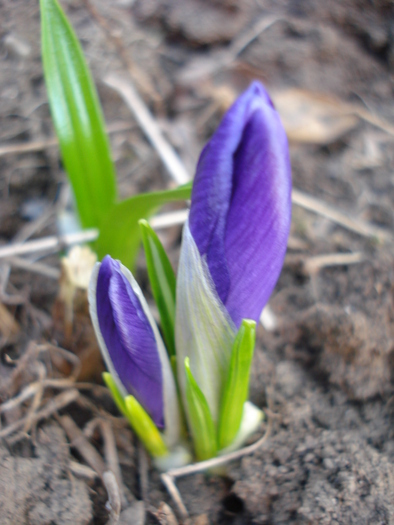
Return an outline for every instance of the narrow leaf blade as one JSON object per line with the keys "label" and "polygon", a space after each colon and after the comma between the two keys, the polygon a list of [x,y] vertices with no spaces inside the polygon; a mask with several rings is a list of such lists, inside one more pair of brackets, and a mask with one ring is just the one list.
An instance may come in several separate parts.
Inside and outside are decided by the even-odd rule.
{"label": "narrow leaf blade", "polygon": [[254,351],[255,341],[255,329],[256,325],[255,321],[244,319],[239,329],[233,345],[229,370],[223,391],[220,409],[220,413],[218,429],[218,444],[219,450],[227,447],[232,443],[238,432],[240,427],[244,406],[248,396],[250,371]]}
{"label": "narrow leaf blade", "polygon": [[108,372],[103,372],[102,376],[105,383],[112,395],[115,403],[122,414],[127,418],[127,412],[126,407],[123,396],[119,390],[115,381],[112,375]]}
{"label": "narrow leaf blade", "polygon": [[188,184],[177,188],[173,190],[161,191],[136,195],[113,206],[113,207],[105,217],[102,223],[99,237],[97,241],[96,248],[99,259],[102,259],[105,255],[110,254],[113,258],[118,259],[129,269],[133,269],[138,252],[140,241],[140,232],[138,224],[138,219],[148,219],[161,206],[168,202],[175,200],[186,200],[190,198],[191,190],[191,185]]}
{"label": "narrow leaf blade", "polygon": [[63,161],[72,186],[82,227],[99,227],[103,217],[109,210],[116,199],[116,184],[114,167],[111,159],[109,143],[105,130],[103,117],[98,97],[80,45],[76,36],[57,0],[40,0],[42,37],[42,54],[45,79],[52,116],[59,141]]}
{"label": "narrow leaf blade", "polygon": [[161,325],[166,344],[167,349],[170,356],[175,355],[175,335],[174,333],[175,315],[176,280],[174,271],[163,247],[158,237],[146,220],[140,220],[139,225],[146,258],[148,273],[154,298],[160,315]]}
{"label": "narrow leaf blade", "polygon": [[216,456],[217,451],[216,430],[208,404],[203,393],[196,382],[190,369],[190,363],[187,357],[184,362],[186,375],[186,400],[188,407],[189,423],[197,459],[201,461]]}
{"label": "narrow leaf blade", "polygon": [[124,399],[126,410],[128,420],[133,429],[149,453],[154,457],[160,457],[168,455],[168,450],[158,429],[148,414],[133,396],[129,395]]}

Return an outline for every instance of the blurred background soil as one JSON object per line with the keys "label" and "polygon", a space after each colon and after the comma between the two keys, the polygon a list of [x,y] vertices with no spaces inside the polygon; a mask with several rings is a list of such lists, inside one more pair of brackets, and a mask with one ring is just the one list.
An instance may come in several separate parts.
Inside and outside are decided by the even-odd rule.
{"label": "blurred background soil", "polygon": [[[116,89],[105,83],[109,74],[117,73],[133,83],[192,175],[200,150],[233,100],[255,78],[266,84],[283,119],[290,141],[295,194],[291,237],[283,271],[260,326],[251,386],[251,400],[268,410],[274,431],[263,449],[228,466],[225,477],[199,474],[179,479],[177,484],[193,524],[314,524],[373,525],[394,524],[394,290],[393,286],[394,166],[394,7],[393,1],[270,0],[65,0],[61,1],[81,41],[104,107],[122,197],[141,191],[170,187],[174,184]],[[119,464],[123,479],[121,524],[178,524],[178,511],[130,430],[118,416],[105,388],[92,382],[102,371],[83,296],[76,306],[71,336],[64,327],[64,307],[58,299],[60,268],[58,253],[48,252],[0,259],[0,402],[8,409],[0,412],[0,524],[115,524],[119,516],[109,513],[102,472]],[[40,58],[39,6],[36,0],[2,0],[0,7],[0,246],[57,234],[56,215],[67,208],[68,192],[50,118]],[[173,227],[160,234],[175,265],[180,241],[180,227]],[[143,255],[137,269],[139,280],[148,287]],[[18,398],[30,386],[34,395]],[[75,378],[85,383],[75,388]]]}

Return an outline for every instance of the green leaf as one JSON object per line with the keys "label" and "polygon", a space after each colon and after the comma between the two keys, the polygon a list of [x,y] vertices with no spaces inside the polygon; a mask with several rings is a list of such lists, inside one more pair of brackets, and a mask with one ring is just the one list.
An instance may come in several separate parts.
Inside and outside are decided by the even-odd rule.
{"label": "green leaf", "polygon": [[134,396],[130,395],[124,399],[128,419],[133,429],[149,453],[154,457],[160,457],[168,455],[168,450],[159,431],[151,418],[135,398]]}
{"label": "green leaf", "polygon": [[101,259],[108,254],[114,258],[119,260],[127,267],[132,270],[137,256],[140,243],[140,232],[138,224],[138,220],[142,218],[147,219],[156,212],[159,207],[170,201],[177,200],[186,200],[190,198],[191,190],[191,185],[189,184],[171,190],[161,191],[149,193],[139,194],[114,205],[103,221],[101,227],[99,237],[97,241],[96,248],[99,259]]}
{"label": "green leaf", "polygon": [[59,141],[63,161],[72,186],[82,227],[100,227],[103,216],[109,211],[116,199],[116,184],[114,167],[111,159],[109,143],[105,130],[103,117],[98,97],[80,45],[74,32],[57,0],[40,0],[42,40],[42,54],[45,80],[47,88],[50,107],[54,124]]}
{"label": "green leaf", "polygon": [[102,375],[104,381],[106,385],[110,391],[117,406],[120,412],[127,418],[128,416],[124,399],[116,384],[115,380],[114,380],[112,375],[108,372],[103,372]]}
{"label": "green leaf", "polygon": [[154,298],[160,315],[161,325],[162,330],[166,344],[167,350],[170,356],[175,355],[175,336],[174,332],[175,320],[176,276],[165,251],[158,237],[146,220],[140,220],[139,224],[146,258],[148,273]]}
{"label": "green leaf", "polygon": [[200,461],[216,456],[217,452],[216,434],[216,430],[208,404],[204,395],[194,378],[190,369],[190,365],[189,358],[186,357],[184,362],[186,375],[186,400],[188,407],[189,423],[197,459]]}
{"label": "green leaf", "polygon": [[218,445],[220,450],[229,446],[233,441],[237,434],[240,427],[244,405],[248,397],[250,370],[255,344],[255,329],[256,325],[255,321],[244,319],[239,329],[233,345],[229,371],[223,391],[221,403],[218,430]]}

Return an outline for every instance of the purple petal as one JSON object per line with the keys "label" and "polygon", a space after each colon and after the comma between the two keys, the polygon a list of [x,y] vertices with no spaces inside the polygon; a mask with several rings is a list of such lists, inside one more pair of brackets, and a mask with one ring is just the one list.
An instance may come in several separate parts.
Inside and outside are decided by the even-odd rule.
{"label": "purple petal", "polygon": [[101,264],[98,275],[96,293],[97,315],[101,333],[108,351],[109,357],[119,378],[127,392],[135,396],[152,418],[156,425],[160,428],[164,428],[163,401],[163,383],[161,365],[154,333],[139,300],[128,281],[122,272],[119,263],[106,256]]}
{"label": "purple petal", "polygon": [[279,117],[262,85],[255,81],[244,94],[240,96],[224,117],[219,127],[202,152],[198,165],[192,195],[192,203],[189,221],[190,229],[201,255],[205,257],[218,294],[238,328],[243,318],[258,319],[276,283],[283,264],[291,218],[291,175],[287,139]]}

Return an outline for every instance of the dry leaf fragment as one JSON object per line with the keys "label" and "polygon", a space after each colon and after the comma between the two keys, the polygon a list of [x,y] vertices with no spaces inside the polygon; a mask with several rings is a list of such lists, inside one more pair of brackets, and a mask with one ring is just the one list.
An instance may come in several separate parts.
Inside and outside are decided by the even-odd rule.
{"label": "dry leaf fragment", "polygon": [[0,302],[0,335],[6,339],[15,336],[19,333],[20,328],[17,322],[7,308]]}
{"label": "dry leaf fragment", "polygon": [[[78,380],[94,380],[99,378],[103,368],[102,361],[90,319],[88,306],[87,289],[93,267],[97,259],[95,254],[87,247],[74,246],[65,258],[61,258],[62,269],[59,293],[53,308],[54,337],[62,347],[72,350],[80,358],[81,368]],[[59,364],[59,370],[65,374],[69,373],[67,362],[64,367]]]}
{"label": "dry leaf fragment", "polygon": [[61,262],[62,268],[62,273],[60,281],[59,299],[64,305],[64,311],[65,333],[67,341],[71,338],[74,313],[74,302],[77,290],[83,290],[83,296],[87,302],[87,290],[90,278],[94,265],[98,259],[96,255],[88,246],[74,246],[69,252],[67,256],[62,258]]}
{"label": "dry leaf fragment", "polygon": [[359,120],[352,106],[334,97],[325,94],[298,89],[289,89],[272,94],[273,101],[279,112],[287,134],[290,141],[326,145],[335,141],[356,126]]}
{"label": "dry leaf fragment", "polygon": [[159,521],[161,525],[178,525],[178,521],[175,516],[170,506],[164,502],[161,502],[159,507],[155,515]]}
{"label": "dry leaf fragment", "polygon": [[74,246],[70,251],[67,256],[62,258],[62,267],[65,273],[66,277],[70,284],[77,288],[79,288],[87,290],[93,268],[97,260],[96,254],[87,246]]}

